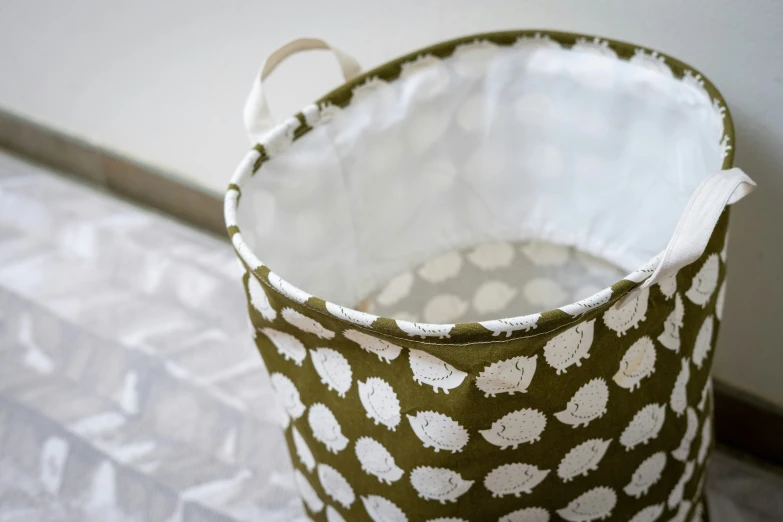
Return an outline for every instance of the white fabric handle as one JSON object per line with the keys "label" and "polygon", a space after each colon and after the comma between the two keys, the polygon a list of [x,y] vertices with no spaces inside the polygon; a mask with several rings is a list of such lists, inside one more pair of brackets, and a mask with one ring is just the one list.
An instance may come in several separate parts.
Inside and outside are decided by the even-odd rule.
{"label": "white fabric handle", "polygon": [[244,108],[244,122],[250,141],[254,144],[259,142],[262,136],[275,125],[275,121],[271,115],[267,99],[263,89],[263,82],[275,69],[282,62],[288,57],[301,51],[314,50],[330,50],[336,57],[346,81],[356,77],[361,71],[361,65],[352,57],[322,40],[314,38],[300,38],[287,43],[269,55],[259,70]]}
{"label": "white fabric handle", "polygon": [[711,175],[702,181],[696,189],[688,202],[669,242],[661,257],[659,264],[652,274],[639,288],[643,289],[651,286],[683,267],[696,261],[703,253],[715,227],[725,207],[738,201],[756,189],[756,183],[740,169],[733,168],[728,170],[723,170]]}

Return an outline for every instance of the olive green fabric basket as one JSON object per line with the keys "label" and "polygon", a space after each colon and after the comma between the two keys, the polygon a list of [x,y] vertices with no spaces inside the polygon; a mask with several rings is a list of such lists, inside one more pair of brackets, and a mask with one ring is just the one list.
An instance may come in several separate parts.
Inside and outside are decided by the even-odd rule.
{"label": "olive green fabric basket", "polygon": [[[272,55],[260,73],[244,115],[255,146],[239,166],[226,195],[227,228],[246,273],[244,281],[255,339],[280,402],[281,420],[304,505],[313,521],[608,521],[705,520],[704,472],[712,445],[711,365],[725,297],[728,206],[752,190],[753,182],[732,165],[732,125],[722,97],[709,82],[678,60],[637,46],[573,34],[542,31],[514,31],[473,36],[431,46],[359,75],[355,60],[317,40],[298,40]],[[348,82],[290,119],[272,124],[261,82],[288,53],[317,48],[334,50]]]}

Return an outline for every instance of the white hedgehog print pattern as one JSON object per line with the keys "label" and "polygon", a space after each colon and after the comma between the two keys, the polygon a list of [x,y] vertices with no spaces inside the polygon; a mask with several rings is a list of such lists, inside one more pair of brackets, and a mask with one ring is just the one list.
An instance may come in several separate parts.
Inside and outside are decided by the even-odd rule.
{"label": "white hedgehog print pattern", "polygon": [[421,441],[425,448],[432,448],[436,452],[441,450],[450,451],[454,453],[462,451],[469,439],[468,431],[457,422],[443,414],[431,411],[425,411],[412,415],[407,415],[411,427],[416,435]]}
{"label": "white hedgehog print pattern", "polygon": [[526,408],[509,413],[494,422],[489,429],[479,431],[486,441],[503,449],[510,447],[515,450],[521,444],[538,442],[546,425],[546,416],[538,410]]}
{"label": "white hedgehog print pattern", "polygon": [[312,431],[314,438],[325,445],[329,451],[336,454],[344,449],[348,445],[348,440],[342,433],[341,427],[331,410],[321,403],[316,403],[311,406],[308,413],[308,422]]}
{"label": "white hedgehog print pattern", "polygon": [[664,331],[659,335],[658,340],[662,346],[675,352],[679,352],[680,346],[680,330],[683,326],[684,312],[684,308],[682,300],[678,293],[675,297],[675,305],[674,309],[665,320],[664,325]]}
{"label": "white hedgehog print pattern", "polygon": [[619,369],[613,378],[616,384],[621,387],[632,391],[639,388],[643,379],[652,375],[655,370],[656,353],[653,342],[650,338],[645,336],[634,343],[625,353],[620,363]]}
{"label": "white hedgehog print pattern", "polygon": [[369,517],[375,522],[408,522],[407,516],[397,505],[385,498],[377,495],[369,495],[361,497],[362,503]]}
{"label": "white hedgehog print pattern", "polygon": [[531,507],[517,510],[507,514],[501,517],[497,522],[550,522],[550,514],[546,509],[538,507]]}
{"label": "white hedgehog print pattern", "polygon": [[[549,315],[538,313],[512,319],[486,320],[472,326],[489,341],[485,356],[482,344],[463,346],[450,344],[455,325],[408,322],[397,318],[397,334],[374,332],[377,317],[326,303],[327,314],[316,315],[294,304],[273,309],[262,284],[251,278],[246,285],[257,332],[268,337],[274,361],[271,383],[287,415],[286,432],[296,469],[295,481],[310,515],[338,522],[361,516],[377,522],[465,522],[477,517],[464,507],[479,499],[489,518],[501,522],[587,522],[617,518],[634,522],[655,522],[667,517],[686,520],[682,506],[701,505],[700,493],[693,488],[701,478],[713,439],[708,406],[709,382],[701,387],[717,327],[715,306],[725,298],[725,281],[714,280],[714,260],[701,264],[694,280],[673,276],[610,304],[612,288],[562,309],[574,322],[555,331],[537,332]],[[504,244],[441,259],[423,272],[433,281],[455,281],[460,270],[485,271],[488,278],[460,297],[478,310],[492,310],[491,300],[507,302],[521,288],[498,283],[496,277],[513,266],[506,261],[529,258]],[[428,317],[410,304],[423,277],[414,268],[388,285],[377,300],[412,313],[406,317]],[[559,250],[530,249],[546,269],[579,261],[574,256],[563,260]],[[571,434],[550,461],[539,458]],[[575,496],[551,495],[565,487]],[[448,295],[450,291],[435,288],[432,295]],[[401,498],[398,488],[406,488],[410,495]],[[493,508],[490,498],[505,504]],[[622,421],[613,409],[625,411]],[[417,513],[427,505],[426,517]],[[652,390],[657,403],[649,404]],[[433,300],[420,299],[422,307]]]}
{"label": "white hedgehog print pattern", "polygon": [[590,490],[573,500],[564,508],[557,510],[557,513],[564,519],[570,522],[589,522],[595,520],[602,520],[610,517],[617,502],[617,495],[611,488],[605,487],[597,487]]}
{"label": "white hedgehog print pattern", "polygon": [[586,476],[589,472],[598,469],[598,465],[605,455],[612,440],[591,439],[574,447],[564,456],[559,465],[557,472],[558,475],[564,482],[568,482],[580,475]]}
{"label": "white hedgehog print pattern", "polygon": [[530,357],[519,356],[509,359],[492,363],[483,370],[476,379],[476,386],[484,393],[485,397],[494,397],[500,393],[507,393],[511,395],[526,392],[533,378],[536,368],[537,355]]}
{"label": "white hedgehog print pattern", "polygon": [[353,489],[343,475],[331,466],[324,464],[317,465],[317,473],[321,485],[326,494],[345,508],[348,509],[355,500],[355,495]]}
{"label": "white hedgehog print pattern", "polygon": [[627,495],[638,498],[646,495],[650,488],[660,480],[663,470],[666,466],[667,458],[665,452],[657,452],[646,459],[640,464],[634,472],[629,483],[624,487],[624,491]]}
{"label": "white hedgehog print pattern", "polygon": [[638,445],[642,444],[646,444],[651,440],[657,437],[663,425],[665,419],[666,409],[665,405],[654,404],[650,404],[641,409],[633,418],[620,437],[621,444],[629,451]]}
{"label": "white hedgehog print pattern", "polygon": [[414,381],[420,384],[426,384],[431,386],[436,393],[440,390],[448,394],[450,389],[455,388],[461,384],[467,375],[465,372],[458,370],[451,365],[426,352],[413,349],[409,350],[409,359],[410,367],[413,373]]}
{"label": "white hedgehog print pattern", "polygon": [[589,350],[593,341],[595,320],[590,320],[573,327],[558,335],[546,343],[543,350],[546,362],[555,369],[558,375],[565,372],[571,365],[581,366],[581,360],[589,357]]}
{"label": "white hedgehog print pattern", "polygon": [[316,371],[320,378],[322,383],[326,385],[328,389],[337,392],[338,396],[344,398],[351,386],[352,382],[352,371],[350,365],[345,357],[340,353],[335,350],[327,348],[319,348],[310,351],[311,360]]}
{"label": "white hedgehog print pattern", "polygon": [[377,377],[370,377],[365,382],[359,381],[358,384],[360,401],[366,412],[368,418],[373,420],[377,424],[381,424],[394,431],[400,422],[401,418],[400,404],[397,395],[388,383],[382,379]]}
{"label": "white hedgehog print pattern", "polygon": [[351,329],[343,332],[343,335],[348,339],[358,344],[364,350],[378,356],[379,360],[389,363],[400,355],[402,348],[389,342],[369,335],[359,331]]}
{"label": "white hedgehog print pattern", "polygon": [[312,334],[322,339],[332,339],[335,333],[325,328],[318,322],[290,308],[283,308],[282,313],[283,319],[303,332]]}
{"label": "white hedgehog print pattern", "polygon": [[491,493],[493,497],[502,497],[506,495],[513,495],[518,498],[523,494],[531,494],[534,488],[540,484],[547,476],[551,470],[542,470],[534,465],[519,463],[501,465],[488,473],[484,480],[484,485]]}
{"label": "white hedgehog print pattern", "polygon": [[293,362],[298,366],[302,366],[303,362],[307,355],[307,351],[303,344],[294,336],[271,328],[264,328],[260,331],[270,340],[277,350],[285,359]]}
{"label": "white hedgehog print pattern", "polygon": [[559,421],[565,424],[571,425],[575,428],[582,426],[586,426],[594,420],[601,417],[606,413],[609,394],[608,388],[606,382],[600,378],[596,378],[591,380],[580,388],[569,401],[565,409],[554,414]]}
{"label": "white hedgehog print pattern", "polygon": [[383,483],[390,484],[400,479],[403,475],[404,471],[396,465],[395,460],[385,447],[375,440],[368,437],[362,437],[357,440],[355,447],[355,452],[363,471],[374,476]]}
{"label": "white hedgehog print pattern", "polygon": [[457,472],[443,468],[436,468],[423,466],[415,468],[411,471],[410,478],[411,484],[421,498],[429,500],[436,500],[443,504],[447,502],[456,502],[458,498],[469,490],[475,481],[465,480]]}
{"label": "white hedgehog print pattern", "polygon": [[277,313],[270,303],[267,295],[260,283],[252,274],[248,274],[248,292],[251,305],[268,321],[273,321],[277,318]]}
{"label": "white hedgehog print pattern", "polygon": [[691,286],[685,294],[690,301],[702,307],[706,306],[717,287],[719,276],[719,267],[720,263],[718,254],[713,254],[709,256],[691,282]]}
{"label": "white hedgehog print pattern", "polygon": [[670,453],[675,459],[683,462],[687,460],[691,450],[692,443],[696,436],[699,422],[698,417],[693,408],[687,407],[686,414],[687,424],[682,438],[677,448]]}
{"label": "white hedgehog print pattern", "polygon": [[608,328],[615,331],[619,337],[624,336],[631,328],[638,328],[640,323],[645,320],[648,306],[649,294],[649,289],[646,288],[616,303],[603,315],[603,321]]}

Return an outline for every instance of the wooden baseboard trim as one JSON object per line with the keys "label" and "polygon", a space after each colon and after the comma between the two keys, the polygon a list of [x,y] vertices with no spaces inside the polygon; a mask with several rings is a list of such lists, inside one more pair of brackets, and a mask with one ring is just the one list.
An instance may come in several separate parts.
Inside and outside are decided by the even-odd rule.
{"label": "wooden baseboard trim", "polygon": [[751,456],[766,463],[783,467],[783,409],[777,406],[723,383],[715,381],[714,386],[715,416],[715,431],[717,443]]}
{"label": "wooden baseboard trim", "polygon": [[[70,173],[135,202],[152,207],[194,226],[226,238],[221,196],[198,187],[177,176],[105,149],[97,145],[0,109],[0,146],[33,160]],[[715,382],[715,422],[717,443],[772,464],[783,466],[783,410],[723,383]]]}
{"label": "wooden baseboard trim", "polygon": [[122,197],[159,210],[191,225],[227,238],[224,224],[222,195],[202,188],[174,174],[106,149],[96,144],[55,129],[0,108],[0,147],[38,163],[44,164],[78,177]]}

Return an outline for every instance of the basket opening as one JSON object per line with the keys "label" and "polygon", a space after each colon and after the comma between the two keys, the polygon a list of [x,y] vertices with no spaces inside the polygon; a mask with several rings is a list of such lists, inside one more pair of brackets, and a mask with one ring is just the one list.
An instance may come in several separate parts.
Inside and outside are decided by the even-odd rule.
{"label": "basket opening", "polygon": [[[245,184],[236,219],[250,248],[282,277],[313,295],[351,307],[383,288],[395,276],[443,253],[462,251],[464,256],[478,246],[500,241],[511,243],[518,256],[530,239],[566,246],[598,257],[611,267],[597,286],[607,286],[642,265],[664,248],[689,197],[704,176],[721,168],[723,121],[706,92],[692,78],[678,79],[655,56],[631,61],[621,60],[597,43],[562,49],[559,44],[509,47],[480,42],[458,48],[449,58],[423,57],[404,66],[401,77],[391,82],[369,80],[355,90],[350,104],[340,110],[329,106],[321,111],[324,122],[263,164],[262,169]],[[580,274],[578,265],[569,265],[557,276],[560,285]],[[524,283],[538,276],[519,274],[512,288],[523,294]],[[525,309],[486,313],[495,318],[524,314]],[[376,297],[374,312],[386,315]],[[578,288],[567,291],[572,302]],[[552,307],[541,303],[538,311]]]}

